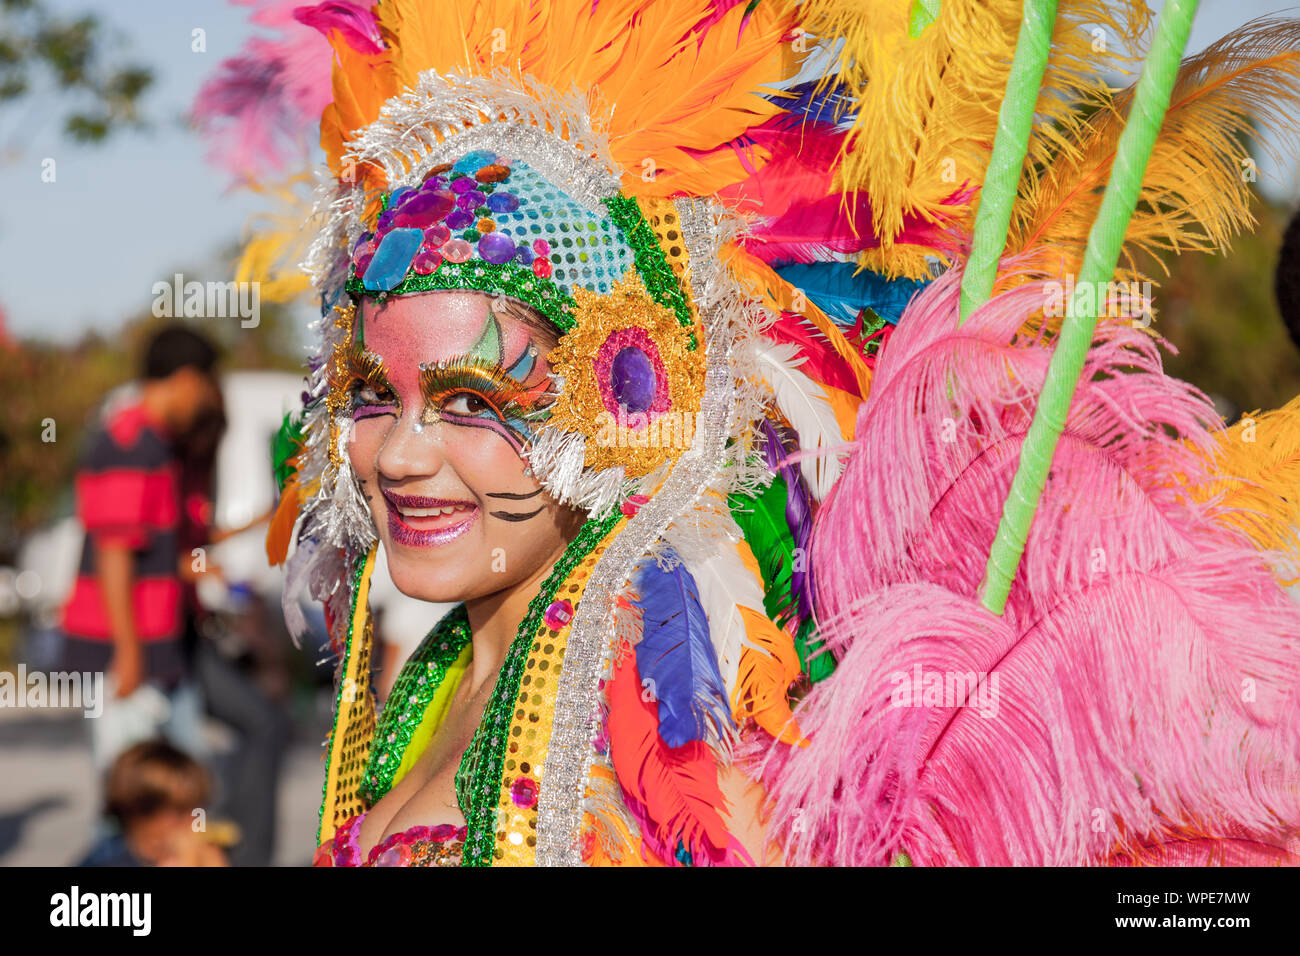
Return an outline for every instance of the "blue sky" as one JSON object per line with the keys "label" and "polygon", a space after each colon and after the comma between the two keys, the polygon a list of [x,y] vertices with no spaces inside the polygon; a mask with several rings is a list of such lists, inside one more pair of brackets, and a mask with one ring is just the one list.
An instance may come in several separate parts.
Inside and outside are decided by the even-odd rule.
{"label": "blue sky", "polygon": [[[51,8],[70,13],[95,12],[122,44],[124,57],[147,63],[156,73],[155,85],[143,104],[154,125],[146,133],[123,133],[101,148],[67,142],[59,132],[59,114],[42,103],[27,103],[0,116],[0,302],[11,335],[69,341],[91,326],[110,333],[129,315],[151,306],[153,283],[178,271],[208,278],[228,278],[229,266],[219,254],[237,238],[248,216],[262,207],[252,195],[228,192],[221,175],[203,163],[203,146],[181,119],[202,82],[224,58],[235,53],[252,32],[245,9],[220,0],[98,0],[46,0]],[[1284,9],[1276,0],[1203,0],[1189,48],[1194,51],[1249,19]],[[1271,193],[1289,198],[1300,195],[1294,159],[1283,173],[1261,160],[1262,185]],[[42,160],[55,159],[57,177],[54,183],[41,182]],[[191,51],[192,30],[206,30],[206,53]],[[304,323],[313,311],[303,306]]]}

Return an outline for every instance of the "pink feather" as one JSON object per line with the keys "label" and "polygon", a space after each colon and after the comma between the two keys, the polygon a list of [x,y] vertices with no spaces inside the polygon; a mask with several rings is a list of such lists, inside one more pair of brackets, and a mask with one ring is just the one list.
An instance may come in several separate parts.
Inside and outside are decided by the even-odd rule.
{"label": "pink feather", "polygon": [[276,32],[275,38],[253,37],[238,55],[223,61],[217,73],[202,86],[193,105],[191,116],[209,144],[208,160],[229,172],[237,181],[256,180],[283,170],[288,162],[305,153],[317,133],[322,111],[332,101],[331,72],[333,57],[327,37],[336,28],[354,48],[371,51],[380,49],[379,30],[367,5],[336,0],[309,6],[293,0],[270,0],[261,4],[251,20]]}
{"label": "pink feather", "polygon": [[[796,713],[811,746],[796,750],[762,740],[750,743],[793,863],[884,864],[900,849],[922,864],[1068,865],[1111,861],[1136,847],[1167,842],[1184,828],[1278,847],[1300,820],[1300,608],[1275,583],[1265,556],[1223,524],[1217,510],[1179,497],[1178,481],[1203,476],[1217,418],[1203,394],[1163,373],[1155,343],[1142,332],[1113,324],[1100,329],[1076,396],[1004,618],[993,617],[976,600],[985,562],[1050,354],[1049,346],[1018,331],[1045,297],[1040,283],[998,296],[957,329],[960,272],[954,270],[913,300],[879,363],[871,395],[859,411],[856,442],[844,475],[816,519],[812,558],[821,636],[840,662],[834,674],[813,688]],[[988,698],[966,692],[908,707],[896,693],[966,674],[984,674]]]}

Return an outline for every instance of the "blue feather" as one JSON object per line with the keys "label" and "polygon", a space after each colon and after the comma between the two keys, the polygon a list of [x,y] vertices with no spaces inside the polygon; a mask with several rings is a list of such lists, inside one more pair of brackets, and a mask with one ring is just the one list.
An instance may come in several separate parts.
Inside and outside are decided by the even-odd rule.
{"label": "blue feather", "polygon": [[653,693],[658,703],[659,735],[668,747],[673,748],[704,739],[711,729],[719,737],[724,727],[732,722],[725,687],[710,638],[709,623],[698,595],[698,587],[691,573],[680,562],[670,570],[661,569],[653,558],[645,558],[631,576],[638,598],[634,603],[642,612],[643,625],[642,638],[636,646],[636,663],[645,691]]}
{"label": "blue feather", "polygon": [[776,266],[775,271],[784,279],[803,291],[809,300],[840,325],[853,326],[862,308],[869,308],[891,324],[896,324],[913,295],[929,282],[902,278],[891,280],[866,268],[855,276],[856,264],[848,262],[817,262]]}
{"label": "blue feather", "polygon": [[834,126],[851,122],[855,116],[854,101],[846,84],[826,84],[819,94],[813,95],[818,81],[810,81],[787,88],[784,92],[789,95],[773,94],[765,98],[784,109],[794,116],[813,123],[822,123]]}

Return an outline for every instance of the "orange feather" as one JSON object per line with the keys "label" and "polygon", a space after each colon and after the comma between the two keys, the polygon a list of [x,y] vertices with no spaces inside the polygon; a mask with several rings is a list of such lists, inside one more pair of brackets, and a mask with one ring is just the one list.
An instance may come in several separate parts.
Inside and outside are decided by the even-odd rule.
{"label": "orange feather", "polygon": [[[287,479],[281,493],[281,497],[269,524],[266,540],[266,549],[268,560],[271,565],[280,565],[286,560],[292,539],[292,532],[302,505],[298,476],[295,470]],[[289,460],[296,464],[297,458]]]}

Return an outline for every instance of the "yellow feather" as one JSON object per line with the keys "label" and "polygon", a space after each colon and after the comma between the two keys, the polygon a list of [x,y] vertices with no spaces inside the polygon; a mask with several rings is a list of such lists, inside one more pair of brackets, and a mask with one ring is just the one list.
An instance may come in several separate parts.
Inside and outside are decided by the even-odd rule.
{"label": "yellow feather", "polygon": [[253,236],[245,245],[236,268],[235,280],[241,282],[260,282],[260,297],[267,302],[286,302],[309,289],[309,278],[299,267],[313,238],[310,221],[312,206],[303,189],[312,179],[306,174],[301,174],[282,183],[250,186],[273,203],[273,208],[251,218],[245,231]]}
{"label": "yellow feather", "polygon": [[[1023,13],[1021,0],[942,0],[936,20],[914,38],[910,34],[912,0],[874,0],[866,4],[836,0],[778,0],[780,7],[799,10],[803,29],[817,37],[842,36],[845,40],[821,85],[844,83],[861,104],[842,153],[836,184],[847,190],[868,191],[882,248],[861,257],[861,263],[890,274],[924,275],[921,252],[893,245],[907,217],[915,214],[933,222],[952,217],[967,226],[978,199],[956,207],[942,202],[964,187],[982,185]],[[1040,162],[1053,139],[1052,127],[1072,123],[1072,103],[1100,86],[1099,71],[1121,68],[1128,60],[1119,38],[1143,31],[1149,15],[1141,1],[1061,0],[1051,54],[1037,106],[1039,135],[1030,148],[1029,162]],[[1093,28],[1099,26],[1112,41],[1103,51],[1095,49]]]}
{"label": "yellow feather", "polygon": [[[1287,130],[1293,137],[1300,124],[1300,21],[1271,19],[1248,24],[1187,60],[1181,68],[1161,132],[1146,171],[1140,203],[1131,221],[1117,280],[1126,281],[1144,279],[1135,262],[1135,253],[1226,250],[1228,238],[1255,223],[1249,208],[1252,192],[1249,159],[1240,138],[1252,136],[1255,127]],[[1054,274],[1077,271],[1091,226],[1097,212],[1132,94],[1131,88],[1115,96],[1102,94],[1095,115],[1072,132],[1072,142],[1022,180],[1021,197],[1013,215],[1007,252],[1038,249],[1039,268]]]}
{"label": "yellow feather", "polygon": [[1297,559],[1296,571],[1300,574],[1300,396],[1281,408],[1261,414],[1258,410],[1249,413],[1225,432],[1213,455],[1215,479],[1191,490],[1196,499],[1204,501],[1221,495],[1221,521],[1245,534],[1261,548],[1289,552]]}

